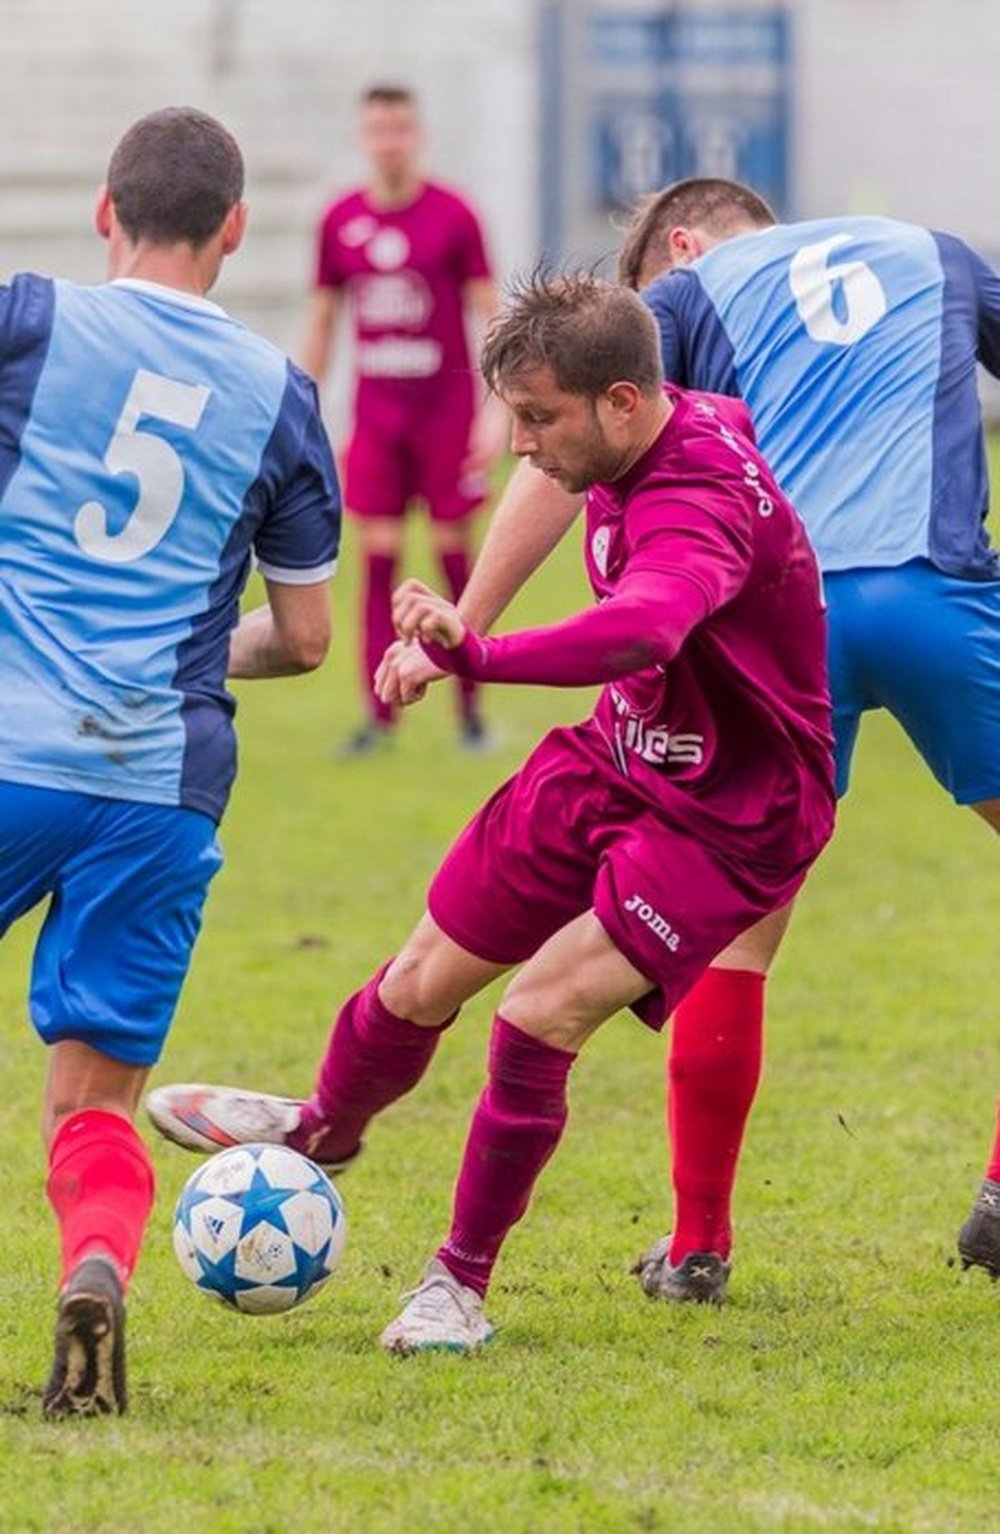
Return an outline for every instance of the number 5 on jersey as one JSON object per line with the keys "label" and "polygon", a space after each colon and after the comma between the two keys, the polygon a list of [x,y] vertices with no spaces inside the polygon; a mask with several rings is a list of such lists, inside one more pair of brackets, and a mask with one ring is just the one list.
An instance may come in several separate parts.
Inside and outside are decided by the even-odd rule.
{"label": "number 5 on jersey", "polygon": [[95,559],[114,564],[130,563],[147,554],[163,539],[177,514],[184,491],[184,469],[176,449],[154,430],[139,427],[140,419],[151,418],[193,431],[198,426],[211,392],[207,386],[186,384],[142,368],[136,372],[103,460],[111,474],[132,473],[138,481],[139,493],[132,513],[118,532],[109,534],[107,509],[100,501],[89,501],[78,507],[73,530],[82,551]]}

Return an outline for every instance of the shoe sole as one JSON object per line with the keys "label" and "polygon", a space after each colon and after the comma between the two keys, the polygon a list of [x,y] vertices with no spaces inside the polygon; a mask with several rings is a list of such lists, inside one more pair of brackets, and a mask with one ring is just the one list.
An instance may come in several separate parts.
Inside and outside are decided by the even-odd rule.
{"label": "shoe sole", "polygon": [[962,1271],[966,1271],[974,1267],[979,1267],[985,1270],[993,1282],[1000,1280],[1000,1253],[995,1242],[990,1239],[988,1245],[977,1249],[970,1239],[964,1242],[960,1236],[958,1244],[958,1249],[961,1260]]}
{"label": "shoe sole", "polygon": [[719,1288],[681,1287],[667,1286],[655,1296],[673,1304],[689,1303],[720,1306],[724,1303],[726,1296],[725,1287]]}
{"label": "shoe sole", "polygon": [[394,1342],[382,1342],[382,1347],[392,1357],[406,1357],[435,1352],[456,1355],[467,1355],[475,1352],[492,1342],[496,1332],[492,1331],[486,1336],[472,1344],[442,1341],[438,1342],[408,1343],[401,1340]]}
{"label": "shoe sole", "polygon": [[111,1296],[82,1290],[64,1298],[60,1305],[56,1331],[56,1358],[54,1376],[58,1383],[45,1395],[44,1412],[48,1417],[113,1415],[123,1413],[126,1408],[122,1338],[123,1316]]}

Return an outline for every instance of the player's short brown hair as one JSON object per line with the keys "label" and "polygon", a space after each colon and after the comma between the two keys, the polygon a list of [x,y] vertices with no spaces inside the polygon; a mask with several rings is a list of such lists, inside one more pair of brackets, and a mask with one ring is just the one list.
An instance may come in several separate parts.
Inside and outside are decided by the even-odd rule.
{"label": "player's short brown hair", "polygon": [[548,366],[560,391],[596,399],[614,383],[629,380],[645,394],[657,393],[663,381],[658,330],[649,309],[633,292],[588,273],[554,274],[540,269],[508,285],[504,309],[487,330],[481,358],[482,375],[494,393],[516,384],[521,375]]}
{"label": "player's short brown hair", "polygon": [[749,226],[756,228],[768,227],[776,222],[775,214],[763,198],[745,184],[717,178],[689,178],[675,183],[641,201],[634,212],[618,261],[618,280],[634,289],[640,285],[645,269],[656,263],[657,248],[671,229],[679,226],[700,227],[718,237],[728,237]]}
{"label": "player's short brown hair", "polygon": [[106,182],[119,221],[131,241],[145,240],[162,245],[184,242],[198,249],[217,233],[228,213],[241,199],[244,186],[244,167],[241,152],[234,138],[216,119],[194,108],[180,107],[157,110],[140,119],[127,131],[112,154]]}
{"label": "player's short brown hair", "polygon": [[417,101],[415,93],[411,88],[397,83],[376,83],[364,88],[360,98],[361,107],[372,105],[409,106],[416,109]]}

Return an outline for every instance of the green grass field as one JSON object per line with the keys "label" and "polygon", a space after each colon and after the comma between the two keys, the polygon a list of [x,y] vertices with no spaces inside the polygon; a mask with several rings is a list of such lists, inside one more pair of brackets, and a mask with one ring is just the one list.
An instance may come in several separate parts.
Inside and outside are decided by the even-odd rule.
{"label": "green grass field", "polygon": [[[0,986],[4,1240],[0,1286],[0,1532],[277,1534],[604,1531],[1000,1531],[995,1452],[1000,1291],[953,1265],[954,1237],[982,1173],[1000,1077],[993,992],[996,899],[988,831],[950,806],[892,723],[867,721],[837,836],[810,883],[770,987],[768,1063],[739,1182],[732,1300],[722,1311],[658,1306],[643,1299],[627,1266],[669,1220],[661,1099],[663,1043],[624,1015],[606,1027],[575,1069],[570,1128],[531,1209],[501,1258],[489,1307],[500,1334],[483,1356],[388,1360],[374,1342],[442,1231],[469,1111],[481,1081],[492,997],[480,998],[445,1039],[430,1077],[373,1129],[366,1156],[342,1183],[352,1225],[343,1268],[315,1303],[285,1318],[253,1319],[221,1312],[189,1288],[170,1250],[171,1207],[195,1159],[158,1143],[159,1198],[130,1305],[131,1414],[122,1421],[42,1424],[38,1396],[49,1362],[56,1256],[36,1121],[45,1057],[25,1019],[32,921],[5,940]],[[300,1093],[308,1088],[332,1012],[416,920],[426,880],[455,830],[552,721],[582,715],[587,698],[509,688],[489,700],[500,749],[477,760],[455,748],[450,696],[441,692],[411,715],[392,755],[345,765],[331,749],[356,721],[350,571],[340,587],[336,654],[319,676],[241,689],[241,778],[223,834],[227,863],[210,900],[203,939],[157,1079],[220,1079]],[[573,537],[511,617],[532,622],[573,607],[582,592]]]}

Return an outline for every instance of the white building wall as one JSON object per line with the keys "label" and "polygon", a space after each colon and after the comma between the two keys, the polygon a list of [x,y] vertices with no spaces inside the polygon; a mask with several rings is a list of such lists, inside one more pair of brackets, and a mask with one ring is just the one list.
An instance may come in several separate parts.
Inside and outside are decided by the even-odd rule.
{"label": "white building wall", "polygon": [[996,145],[996,111],[1000,61],[1000,4],[995,0],[797,0],[793,7],[798,37],[794,108],[793,167],[796,209],[803,217],[838,212],[878,212],[951,230],[1000,256],[1000,173]]}
{"label": "white building wall", "polygon": [[[412,83],[423,97],[433,171],[467,190],[483,211],[501,271],[532,264],[539,246],[539,112],[538,0],[0,0],[5,89],[0,94],[0,279],[24,265],[90,280],[103,275],[103,252],[88,228],[94,190],[115,139],[138,114],[166,103],[189,102],[213,111],[232,127],[246,149],[252,217],[247,247],[228,268],[219,296],[229,307],[291,349],[297,346],[311,264],[314,222],[326,197],[362,173],[352,140],[358,90],[378,77]],[[954,229],[1000,257],[1000,207],[993,162],[996,83],[1000,75],[1000,0],[788,0],[795,26],[791,144],[792,201],[796,214],[877,210]],[[614,247],[618,232],[603,213],[588,233],[589,249],[568,228],[566,248],[584,260]],[[587,192],[582,143],[569,137],[564,175],[577,203]],[[564,0],[570,10],[670,8],[668,0]],[[708,9],[765,8],[772,0],[686,0]]]}
{"label": "white building wall", "polygon": [[194,104],[219,116],[241,141],[247,161],[251,225],[246,247],[227,267],[217,296],[230,309],[292,351],[297,346],[313,256],[313,229],[324,201],[363,172],[353,141],[359,90],[378,78],[411,84],[421,95],[429,131],[428,162],[432,172],[466,190],[481,210],[501,270],[529,261],[535,245],[534,188],[535,101],[533,0],[141,0],[0,0],[5,87],[0,95],[0,281],[25,266],[89,281],[103,277],[103,252],[89,225],[93,198],[112,147],[128,124],[148,110],[167,104]]}

